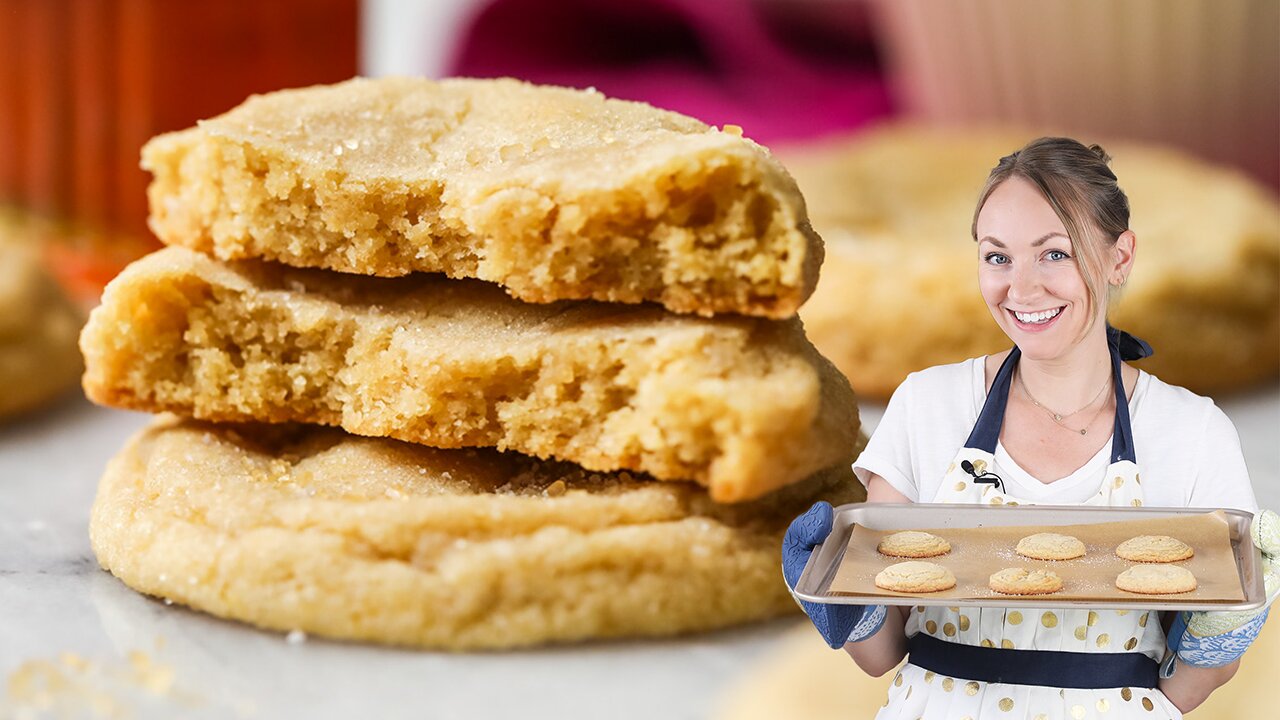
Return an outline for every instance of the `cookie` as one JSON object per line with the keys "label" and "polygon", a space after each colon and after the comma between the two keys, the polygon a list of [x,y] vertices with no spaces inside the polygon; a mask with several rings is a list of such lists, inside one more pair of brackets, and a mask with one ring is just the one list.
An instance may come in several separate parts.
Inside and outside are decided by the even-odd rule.
{"label": "cookie", "polygon": [[1196,577],[1184,567],[1173,565],[1143,564],[1128,568],[1117,576],[1115,583],[1117,588],[1130,592],[1145,594],[1174,594],[1188,592],[1197,588]]}
{"label": "cookie", "polygon": [[[848,138],[777,150],[804,193],[813,225],[826,241],[826,257],[818,288],[800,313],[812,340],[865,397],[888,398],[909,372],[1008,349],[1010,341],[995,324],[975,285],[978,256],[970,231],[977,194],[997,161],[1040,134],[891,125]],[[1274,379],[1280,370],[1280,209],[1271,191],[1235,172],[1166,149],[1100,140],[1114,159],[1112,167],[1133,208],[1131,223],[1143,251],[1122,296],[1109,312],[1111,323],[1150,342],[1158,352],[1137,365],[1165,381],[1203,394],[1223,392]]]}
{"label": "cookie", "polygon": [[665,480],[694,480],[709,487],[716,501],[745,501],[851,458],[858,427],[856,401],[847,381],[807,343],[800,323],[731,316],[708,318],[673,314],[656,307],[585,302],[533,305],[514,301],[491,284],[419,274],[404,278],[370,278],[256,262],[222,263],[184,248],[166,248],[133,264],[110,284],[80,339],[87,365],[83,386],[91,400],[116,407],[177,413],[215,421],[294,421],[338,426],[362,436],[384,436],[440,447],[487,446],[575,462],[593,470],[639,470]]}
{"label": "cookie", "polygon": [[881,554],[894,557],[925,558],[947,554],[951,549],[950,543],[945,539],[930,533],[918,531],[902,531],[884,537],[878,545],[876,550]]}
{"label": "cookie", "polygon": [[311,426],[235,426],[162,417],[135,436],[108,466],[92,510],[89,536],[99,563],[132,588],[216,615],[282,631],[297,630],[328,637],[449,649],[499,648],[593,638],[667,635],[744,623],[793,611],[795,606],[778,574],[781,538],[790,521],[818,498],[837,504],[865,498],[846,465],[830,470],[753,503],[721,505],[692,483],[661,483],[628,473],[595,473],[567,463],[548,462],[487,449],[442,450]]}
{"label": "cookie", "polygon": [[956,579],[950,570],[934,563],[919,561],[908,561],[888,566],[875,576],[875,585],[880,588],[897,592],[912,593],[921,593],[934,592],[949,589],[956,585]]}
{"label": "cookie", "polygon": [[1115,550],[1115,554],[1122,559],[1138,562],[1153,563],[1168,563],[1189,559],[1195,554],[1193,548],[1178,539],[1161,535],[1145,535],[1132,538],[1121,543]]}
{"label": "cookie", "polygon": [[1078,539],[1072,536],[1053,533],[1038,533],[1022,538],[1018,543],[1016,547],[1017,554],[1033,559],[1046,560],[1068,560],[1084,556],[1086,551],[1085,545]]}
{"label": "cookie", "polygon": [[44,269],[40,259],[40,246],[34,230],[25,219],[16,214],[0,214],[0,388],[0,420],[36,409],[74,389],[82,368],[76,341],[84,316],[68,299]]}
{"label": "cookie", "polygon": [[628,303],[655,301],[674,311],[707,314],[725,312],[789,318],[814,289],[823,252],[793,179],[765,149],[734,131],[721,131],[690,118],[639,103],[607,99],[598,92],[537,86],[513,80],[359,78],[345,83],[253,96],[236,108],[190,129],[157,137],[144,146],[141,164],[155,176],[148,191],[151,229],[166,243],[183,245],[227,259],[264,258],[295,265],[386,277],[422,271],[498,282],[513,296],[531,303],[583,298]]}
{"label": "cookie", "polygon": [[1002,594],[1013,595],[1037,595],[1057,592],[1063,588],[1063,580],[1052,570],[1018,568],[1014,567],[1001,570],[991,575],[988,584],[991,590]]}

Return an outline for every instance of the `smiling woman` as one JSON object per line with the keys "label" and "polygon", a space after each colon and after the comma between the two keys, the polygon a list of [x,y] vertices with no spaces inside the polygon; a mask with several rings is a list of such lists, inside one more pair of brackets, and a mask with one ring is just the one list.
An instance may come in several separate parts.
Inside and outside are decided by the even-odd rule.
{"label": "smiling woman", "polygon": [[[979,197],[972,228],[982,262],[979,273],[980,289],[997,323],[1028,357],[1060,357],[1065,344],[1079,345],[1099,317],[1103,316],[1132,269],[1136,237],[1128,228],[1129,202],[1107,165],[1110,158],[1098,144],[1088,148],[1067,138],[1042,138],[1003,158],[991,173]],[[1049,328],[1064,325],[1063,331],[1047,335]]]}
{"label": "smiling woman", "polygon": [[[1153,353],[1150,346],[1105,322],[1117,292],[1134,268],[1137,238],[1129,226],[1129,206],[1102,148],[1063,138],[1040,138],[998,161],[980,194],[971,229],[977,247],[979,288],[990,313],[1015,347],[1001,353],[913,373],[895,391],[876,430],[853,467],[873,502],[973,503],[1008,506],[1027,504],[1256,508],[1235,428],[1214,403],[1126,364]],[[1215,612],[1173,621],[1166,639],[1165,622],[1148,622],[1153,613],[1081,608],[1033,608],[859,607],[833,606],[805,607],[831,647],[843,647],[865,672],[880,676],[908,657],[878,718],[1084,717],[1095,709],[1111,717],[1178,718],[1230,678],[1266,614],[1260,610],[1246,618],[1223,618]],[[829,533],[831,508],[818,504],[794,522],[784,541],[784,567],[802,568],[808,552]],[[1211,652],[1196,652],[1189,627],[1215,627],[1209,634],[1225,639]]]}

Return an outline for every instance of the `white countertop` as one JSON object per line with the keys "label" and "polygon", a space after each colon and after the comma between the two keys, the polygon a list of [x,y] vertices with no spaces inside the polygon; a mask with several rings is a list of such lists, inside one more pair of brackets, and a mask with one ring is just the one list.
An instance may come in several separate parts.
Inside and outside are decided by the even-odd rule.
{"label": "white countertop", "polygon": [[[0,427],[0,679],[0,719],[45,715],[23,713],[39,702],[54,703],[53,717],[92,717],[95,706],[106,717],[391,718],[704,718],[711,716],[726,688],[762,657],[801,618],[667,641],[597,643],[530,651],[457,655],[389,649],[309,639],[299,642],[140,596],[97,567],[89,547],[86,523],[101,468],[148,416],[93,407],[73,398],[52,409]],[[1280,509],[1280,385],[1219,403],[1237,425],[1260,505]],[[870,429],[879,418],[879,408],[865,407],[863,420]]]}

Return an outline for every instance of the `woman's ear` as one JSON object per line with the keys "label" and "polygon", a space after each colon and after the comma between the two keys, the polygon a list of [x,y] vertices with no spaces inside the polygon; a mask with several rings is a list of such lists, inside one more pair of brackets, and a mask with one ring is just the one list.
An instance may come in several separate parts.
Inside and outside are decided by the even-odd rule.
{"label": "woman's ear", "polygon": [[1120,234],[1112,248],[1113,264],[1109,269],[1108,284],[1115,286],[1121,286],[1126,282],[1131,271],[1136,253],[1136,236],[1132,230],[1127,230]]}

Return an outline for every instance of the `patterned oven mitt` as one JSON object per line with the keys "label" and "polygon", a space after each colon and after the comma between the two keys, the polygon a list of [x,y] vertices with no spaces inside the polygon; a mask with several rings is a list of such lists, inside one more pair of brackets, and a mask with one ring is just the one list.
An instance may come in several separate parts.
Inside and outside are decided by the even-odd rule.
{"label": "patterned oven mitt", "polygon": [[831,648],[838,649],[848,642],[858,642],[874,635],[883,625],[886,615],[886,607],[877,605],[867,606],[811,603],[794,597],[794,589],[814,549],[824,541],[831,532],[833,523],[833,507],[825,501],[820,501],[791,523],[784,537],[782,549],[783,572],[785,580],[795,599]]}
{"label": "patterned oven mitt", "polygon": [[1174,659],[1195,667],[1219,667],[1237,660],[1257,637],[1269,612],[1269,607],[1280,591],[1280,516],[1267,509],[1255,516],[1251,529],[1252,540],[1261,552],[1267,603],[1260,609],[1232,612],[1179,612],[1170,628],[1167,641],[1170,651],[1161,667],[1161,677],[1170,677],[1174,670]]}

